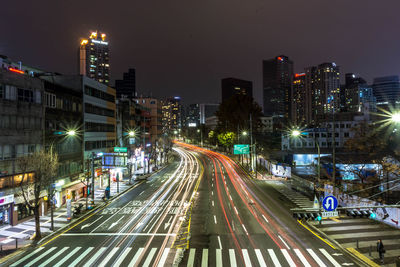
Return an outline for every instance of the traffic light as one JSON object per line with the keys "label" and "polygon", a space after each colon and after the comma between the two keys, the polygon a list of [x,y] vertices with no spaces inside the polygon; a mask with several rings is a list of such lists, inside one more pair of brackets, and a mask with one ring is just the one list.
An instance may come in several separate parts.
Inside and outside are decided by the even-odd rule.
{"label": "traffic light", "polygon": [[321,221],[322,219],[321,215],[318,215],[316,219],[317,221]]}
{"label": "traffic light", "polygon": [[322,218],[320,213],[316,212],[308,212],[310,213],[304,212],[294,212],[292,217],[298,220],[303,220],[301,219],[308,220],[313,220],[320,221]]}
{"label": "traffic light", "polygon": [[350,210],[346,210],[347,217],[348,216],[352,216],[354,218],[358,217],[363,218],[363,217],[368,218],[374,219],[376,218],[376,214],[371,210],[365,209],[363,210],[354,209]]}

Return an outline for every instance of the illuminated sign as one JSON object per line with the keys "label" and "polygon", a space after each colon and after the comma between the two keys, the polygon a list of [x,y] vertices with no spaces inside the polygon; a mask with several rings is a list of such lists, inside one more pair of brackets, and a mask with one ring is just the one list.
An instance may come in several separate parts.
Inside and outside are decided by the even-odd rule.
{"label": "illuminated sign", "polygon": [[301,77],[307,75],[304,73],[298,73],[300,74],[295,74],[295,76],[296,78]]}
{"label": "illuminated sign", "polygon": [[114,147],[114,152],[121,153],[127,153],[127,147]]}
{"label": "illuminated sign", "polygon": [[93,39],[90,40],[94,43],[106,45],[108,45],[108,42],[101,41]]}
{"label": "illuminated sign", "polygon": [[26,73],[24,71],[14,68],[10,67],[9,66],[8,70],[16,73],[22,74]]}
{"label": "illuminated sign", "polygon": [[188,127],[195,127],[198,125],[195,123],[188,123]]}
{"label": "illuminated sign", "polygon": [[283,61],[283,58],[282,57],[278,57],[276,58],[280,61]]}
{"label": "illuminated sign", "polygon": [[243,144],[235,144],[234,147],[234,153],[235,155],[240,154],[249,154],[250,152],[250,146],[247,144],[241,145]]}
{"label": "illuminated sign", "polygon": [[81,45],[85,45],[89,42],[88,41],[87,39],[83,39],[81,42]]}

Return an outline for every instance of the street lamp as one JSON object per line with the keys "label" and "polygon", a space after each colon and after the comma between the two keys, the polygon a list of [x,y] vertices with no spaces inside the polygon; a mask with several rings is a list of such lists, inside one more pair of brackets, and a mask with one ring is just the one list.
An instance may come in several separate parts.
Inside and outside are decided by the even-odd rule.
{"label": "street lamp", "polygon": [[397,113],[393,113],[391,116],[391,121],[395,123],[400,123],[400,112],[395,112]]}
{"label": "street lamp", "polygon": [[75,136],[76,135],[76,131],[74,130],[69,130],[65,133],[69,136]]}
{"label": "street lamp", "polygon": [[128,134],[130,137],[135,137],[136,133],[133,131],[129,131]]}
{"label": "street lamp", "polygon": [[247,136],[248,133],[245,131],[243,131],[242,134],[243,136]]}

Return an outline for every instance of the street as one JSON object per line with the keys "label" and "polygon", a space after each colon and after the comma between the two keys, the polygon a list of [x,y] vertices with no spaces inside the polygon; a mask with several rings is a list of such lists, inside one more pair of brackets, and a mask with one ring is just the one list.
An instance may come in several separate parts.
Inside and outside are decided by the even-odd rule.
{"label": "street", "polygon": [[252,180],[234,161],[221,154],[179,142],[175,149],[180,158],[147,180],[139,182],[130,190],[61,234],[7,262],[5,266],[171,266],[175,264],[181,266],[344,266],[356,265],[332,244],[320,237],[316,236],[292,218],[288,208],[279,199],[279,193],[263,181]]}

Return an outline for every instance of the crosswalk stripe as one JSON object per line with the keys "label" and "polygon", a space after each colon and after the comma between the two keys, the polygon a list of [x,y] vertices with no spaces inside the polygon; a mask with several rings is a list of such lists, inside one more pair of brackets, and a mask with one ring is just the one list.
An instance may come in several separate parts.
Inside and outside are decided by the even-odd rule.
{"label": "crosswalk stripe", "polygon": [[117,267],[121,266],[120,265],[123,261],[127,255],[131,250],[132,249],[131,247],[127,247],[118,259],[116,263],[112,266]]}
{"label": "crosswalk stripe", "polygon": [[170,248],[165,248],[159,263],[158,266],[159,267],[163,267],[164,265],[170,250]]}
{"label": "crosswalk stripe", "polygon": [[66,250],[70,248],[69,247],[65,247],[59,251],[43,263],[39,265],[39,267],[43,267],[47,265],[56,258],[62,253]]}
{"label": "crosswalk stripe", "polygon": [[73,255],[79,250],[82,248],[80,247],[76,247],[75,249],[65,256],[64,255],[63,259],[58,262],[54,265],[54,267],[58,267],[62,265],[65,262]]}
{"label": "crosswalk stripe", "polygon": [[286,259],[290,266],[295,267],[296,267],[296,265],[293,261],[288,252],[286,249],[281,249],[281,251]]}
{"label": "crosswalk stripe", "polygon": [[216,266],[218,267],[222,267],[222,253],[221,249],[216,249]]}
{"label": "crosswalk stripe", "polygon": [[260,267],[267,267],[267,266],[265,262],[261,252],[260,249],[255,249],[255,251],[258,261],[260,265]]}
{"label": "crosswalk stripe", "polygon": [[196,249],[191,248],[190,251],[188,261],[187,267],[192,267],[194,266],[195,250]]}
{"label": "crosswalk stripe", "polygon": [[208,249],[203,249],[202,254],[202,262],[201,267],[207,267],[208,265]]}
{"label": "crosswalk stripe", "polygon": [[320,249],[320,250],[329,261],[336,267],[340,267],[341,265],[330,255],[329,254],[325,249]]}
{"label": "crosswalk stripe", "polygon": [[147,257],[143,265],[143,267],[147,267],[151,265],[150,264],[155,253],[156,253],[157,249],[158,248],[152,248],[150,251],[150,252]]}
{"label": "crosswalk stripe", "polygon": [[234,249],[229,249],[230,262],[230,266],[235,267],[237,266],[235,255],[235,253]]}
{"label": "crosswalk stripe", "polygon": [[322,261],[315,253],[312,249],[307,249],[308,252],[318,264],[318,265],[322,267],[326,267],[326,266]]}
{"label": "crosswalk stripe", "polygon": [[133,267],[136,263],[141,254],[144,249],[145,248],[139,248],[138,250],[129,264],[128,267]]}
{"label": "crosswalk stripe", "polygon": [[111,251],[99,265],[99,267],[107,266],[106,265],[107,263],[117,251],[118,251],[119,247],[114,247]]}
{"label": "crosswalk stripe", "polygon": [[303,263],[305,267],[311,267],[311,266],[305,258],[299,249],[294,249],[294,250],[296,254],[300,259],[302,263]]}
{"label": "crosswalk stripe", "polygon": [[31,266],[37,262],[48,254],[50,253],[58,247],[53,247],[51,248],[39,256],[35,258],[35,259],[31,261],[27,264],[25,266],[27,267]]}
{"label": "crosswalk stripe", "polygon": [[75,266],[89,253],[94,249],[94,247],[90,247],[84,251],[75,261],[68,265],[69,266]]}
{"label": "crosswalk stripe", "polygon": [[101,247],[87,262],[84,266],[85,267],[90,267],[97,259],[106,249],[106,247]]}
{"label": "crosswalk stripe", "polygon": [[19,264],[23,262],[27,259],[29,258],[43,249],[44,249],[44,247],[40,247],[21,259],[11,265],[10,266],[10,267],[14,267],[19,265]]}
{"label": "crosswalk stripe", "polygon": [[282,265],[279,262],[279,261],[276,256],[275,251],[274,253],[273,249],[268,249],[268,252],[270,256],[271,257],[274,264],[274,266],[279,267]]}
{"label": "crosswalk stripe", "polygon": [[242,253],[245,261],[245,266],[248,267],[252,267],[252,266],[249,256],[247,249],[242,249]]}

